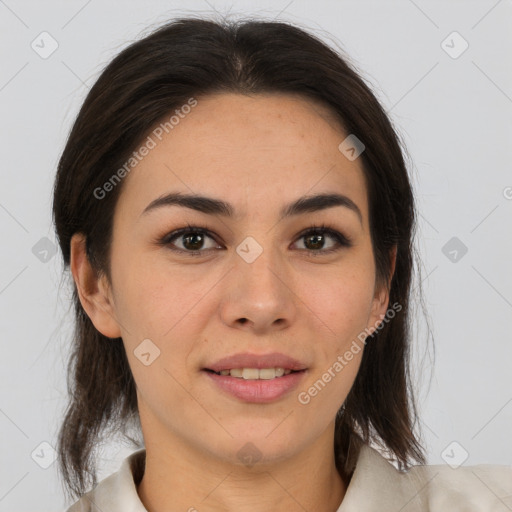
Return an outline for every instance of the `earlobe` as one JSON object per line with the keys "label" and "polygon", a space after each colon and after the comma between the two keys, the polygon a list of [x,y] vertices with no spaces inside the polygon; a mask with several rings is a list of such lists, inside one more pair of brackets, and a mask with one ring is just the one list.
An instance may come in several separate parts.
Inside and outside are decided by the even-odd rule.
{"label": "earlobe", "polygon": [[81,233],[75,233],[71,240],[71,246],[70,269],[76,285],[81,304],[91,321],[99,332],[110,338],[117,338],[121,336],[121,332],[115,316],[115,312],[112,299],[107,281],[106,276],[99,277],[96,272],[92,267],[86,253],[85,236]]}
{"label": "earlobe", "polygon": [[391,284],[394,273],[396,267],[397,247],[395,244],[390,252],[391,263],[390,266],[390,273],[388,279],[387,286],[381,286],[376,292],[373,301],[369,324],[367,327],[371,332],[381,329],[383,320],[386,316],[389,300],[389,291],[391,288]]}
{"label": "earlobe", "polygon": [[383,285],[374,298],[370,318],[370,322],[368,326],[371,334],[376,330],[380,330],[382,327],[382,323],[387,311],[387,307],[389,302],[389,295],[387,290]]}

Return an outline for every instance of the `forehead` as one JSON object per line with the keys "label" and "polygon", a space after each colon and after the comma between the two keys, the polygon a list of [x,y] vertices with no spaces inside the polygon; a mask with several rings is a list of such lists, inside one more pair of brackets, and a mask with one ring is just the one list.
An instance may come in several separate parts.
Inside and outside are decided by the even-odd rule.
{"label": "forehead", "polygon": [[321,103],[309,100],[297,95],[271,94],[248,95],[221,93],[198,98],[195,106],[176,113],[172,124],[163,125],[174,113],[169,113],[149,134],[152,148],[125,177],[117,208],[123,212],[123,217],[135,219],[153,199],[165,193],[176,191],[214,196],[234,204],[238,216],[275,214],[282,205],[304,195],[326,192],[338,192],[349,196],[359,207],[366,218],[367,205],[365,184],[361,160],[349,161],[337,147],[347,136],[331,111]]}

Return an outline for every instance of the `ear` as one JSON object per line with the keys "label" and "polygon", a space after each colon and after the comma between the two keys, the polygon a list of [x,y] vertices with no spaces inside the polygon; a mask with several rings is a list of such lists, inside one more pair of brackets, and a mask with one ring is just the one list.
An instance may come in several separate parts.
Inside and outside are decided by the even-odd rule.
{"label": "ear", "polygon": [[86,237],[81,233],[76,233],[72,236],[71,243],[71,248],[70,267],[77,289],[82,306],[95,327],[100,333],[110,338],[117,338],[121,336],[121,332],[117,321],[115,317],[115,311],[108,281],[104,275],[99,278],[96,271],[92,267],[87,256],[85,243]]}
{"label": "ear", "polygon": [[389,292],[396,265],[397,247],[395,244],[390,251],[391,266],[388,278],[387,285],[383,285],[375,288],[375,294],[373,300],[370,316],[367,328],[371,334],[374,330],[379,330],[379,326],[382,322],[387,312],[389,301]]}

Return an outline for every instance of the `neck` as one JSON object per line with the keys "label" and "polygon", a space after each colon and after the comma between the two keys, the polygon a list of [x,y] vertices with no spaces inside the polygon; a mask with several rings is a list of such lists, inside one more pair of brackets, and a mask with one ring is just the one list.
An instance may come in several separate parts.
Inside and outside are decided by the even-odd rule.
{"label": "neck", "polygon": [[[166,432],[166,443],[159,442],[153,444],[146,442],[146,463],[143,477],[137,489],[140,498],[148,512],[218,512],[267,512],[271,510],[285,510],[289,512],[303,512],[307,510],[322,510],[328,512],[336,512],[345,495],[347,485],[336,470],[332,440],[334,424],[314,444],[291,458],[277,462],[269,462],[248,467],[221,460],[185,444],[182,439],[174,439]],[[149,438],[158,439],[155,435]]]}

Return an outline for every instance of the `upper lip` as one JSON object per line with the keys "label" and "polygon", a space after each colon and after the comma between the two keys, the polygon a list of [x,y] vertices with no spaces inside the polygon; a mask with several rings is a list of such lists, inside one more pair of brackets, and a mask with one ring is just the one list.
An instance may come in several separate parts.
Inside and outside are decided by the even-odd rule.
{"label": "upper lip", "polygon": [[218,372],[229,369],[244,368],[254,368],[258,369],[267,368],[280,368],[298,371],[306,369],[306,365],[299,361],[282,353],[273,352],[265,354],[245,353],[239,353],[220,359],[204,368]]}

